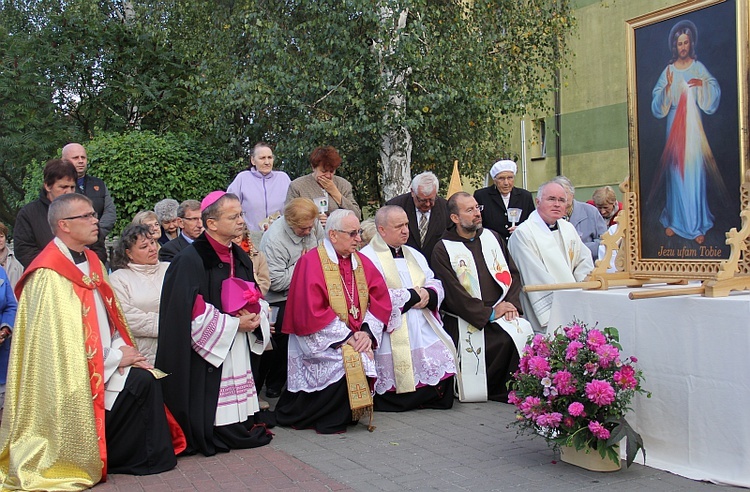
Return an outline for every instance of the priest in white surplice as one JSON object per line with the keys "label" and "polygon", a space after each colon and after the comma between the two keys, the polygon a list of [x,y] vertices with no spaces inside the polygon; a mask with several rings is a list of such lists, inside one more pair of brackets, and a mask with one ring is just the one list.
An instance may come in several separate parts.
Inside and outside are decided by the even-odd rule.
{"label": "priest in white surplice", "polygon": [[[562,217],[566,214],[567,193],[560,184],[551,181],[540,185],[536,200],[536,211],[532,213],[528,220],[519,226],[511,236],[508,244],[510,252],[520,272],[523,285],[554,284],[558,283],[579,282],[585,279],[594,268],[590,251],[581,240],[575,228]],[[537,333],[545,331],[548,324],[553,295],[551,291],[522,293],[521,300],[525,315]]]}
{"label": "priest in white surplice", "polygon": [[454,397],[453,376],[456,372],[455,349],[449,336],[444,330],[437,311],[445,296],[441,281],[436,279],[425,258],[418,250],[405,245],[409,238],[409,219],[405,211],[399,206],[391,205],[381,208],[375,215],[377,233],[369,244],[360,252],[371,260],[385,278],[392,304],[391,316],[380,345],[375,352],[378,377],[375,387],[375,411],[403,411],[420,408],[448,409],[452,407]]}

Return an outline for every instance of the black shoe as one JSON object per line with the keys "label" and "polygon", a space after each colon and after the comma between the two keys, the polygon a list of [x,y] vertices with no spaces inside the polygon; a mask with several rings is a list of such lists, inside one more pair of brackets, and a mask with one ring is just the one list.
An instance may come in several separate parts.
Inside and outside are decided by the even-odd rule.
{"label": "black shoe", "polygon": [[274,399],[279,397],[281,392],[280,390],[271,389],[267,388],[266,391],[266,397]]}

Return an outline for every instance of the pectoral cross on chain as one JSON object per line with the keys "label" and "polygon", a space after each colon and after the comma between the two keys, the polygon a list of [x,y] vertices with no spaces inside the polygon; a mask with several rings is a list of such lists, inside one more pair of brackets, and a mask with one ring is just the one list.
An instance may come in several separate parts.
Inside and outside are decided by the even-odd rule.
{"label": "pectoral cross on chain", "polygon": [[359,319],[358,318],[360,311],[353,303],[349,310],[349,312],[355,319]]}

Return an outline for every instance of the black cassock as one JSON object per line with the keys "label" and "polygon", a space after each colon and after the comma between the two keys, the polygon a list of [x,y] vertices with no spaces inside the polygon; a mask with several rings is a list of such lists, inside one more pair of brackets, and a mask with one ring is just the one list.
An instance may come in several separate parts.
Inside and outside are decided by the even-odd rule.
{"label": "black cassock", "polygon": [[[220,387],[222,368],[213,366],[194,351],[191,344],[191,326],[193,305],[198,294],[202,295],[205,302],[211,304],[223,312],[221,302],[221,283],[230,276],[230,264],[222,262],[203,232],[190,246],[181,251],[173,260],[165,276],[160,305],[158,346],[155,366],[170,375],[161,379],[165,403],[185,433],[187,441],[186,454],[200,453],[209,456],[234,449],[258,447],[270,442],[271,436],[261,419],[270,424],[272,419],[270,412],[258,412],[246,422],[215,427],[214,423]],[[239,246],[231,244],[237,278],[255,282],[250,258]]]}

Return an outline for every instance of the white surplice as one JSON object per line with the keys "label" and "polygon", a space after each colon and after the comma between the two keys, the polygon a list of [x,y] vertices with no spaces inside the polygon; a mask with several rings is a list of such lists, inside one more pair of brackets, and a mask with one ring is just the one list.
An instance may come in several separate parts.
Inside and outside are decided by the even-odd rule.
{"label": "white surplice", "polygon": [[[552,232],[538,213],[534,210],[527,221],[518,226],[509,239],[508,246],[511,255],[519,271],[523,285],[553,284],[583,281],[594,268],[590,251],[581,240],[573,225],[562,219],[557,221],[558,229]],[[536,332],[543,332],[548,324],[552,299],[552,291],[542,291],[540,292],[522,292],[520,297],[525,316]]]}

